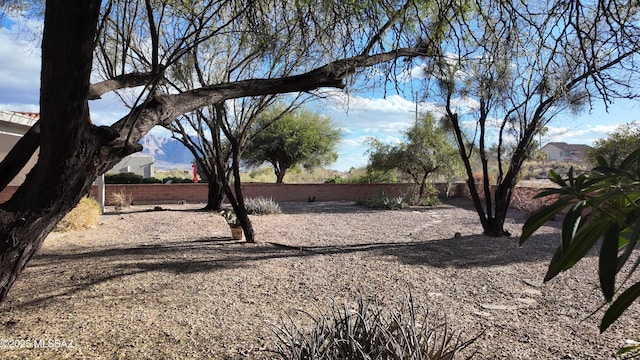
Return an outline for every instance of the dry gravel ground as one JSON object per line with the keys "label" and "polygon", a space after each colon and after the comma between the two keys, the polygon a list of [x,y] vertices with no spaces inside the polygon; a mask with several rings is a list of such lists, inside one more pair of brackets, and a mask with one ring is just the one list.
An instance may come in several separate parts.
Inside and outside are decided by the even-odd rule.
{"label": "dry gravel ground", "polygon": [[[435,208],[413,208],[400,211],[377,211],[341,202],[282,204],[283,214],[252,218],[260,243],[250,244],[229,240],[229,230],[221,216],[197,211],[198,205],[167,205],[164,211],[146,211],[153,207],[134,207],[121,214],[109,216],[95,229],[55,235],[47,240],[0,307],[0,358],[68,359],[273,359],[274,338],[271,323],[278,323],[289,314],[297,321],[306,319],[295,310],[327,311],[332,300],[354,302],[359,291],[367,296],[376,296],[386,306],[394,306],[411,290],[416,303],[446,314],[450,326],[467,338],[484,333],[472,347],[478,359],[610,359],[626,338],[640,338],[639,305],[634,303],[622,319],[603,334],[597,333],[602,311],[587,317],[602,301],[596,276],[597,258],[592,256],[548,284],[540,283],[557,242],[559,222],[550,223],[521,248],[516,242],[525,216],[513,211],[506,227],[516,236],[501,239],[482,237],[477,217],[466,201],[458,200]],[[32,348],[35,342],[50,348]]]}

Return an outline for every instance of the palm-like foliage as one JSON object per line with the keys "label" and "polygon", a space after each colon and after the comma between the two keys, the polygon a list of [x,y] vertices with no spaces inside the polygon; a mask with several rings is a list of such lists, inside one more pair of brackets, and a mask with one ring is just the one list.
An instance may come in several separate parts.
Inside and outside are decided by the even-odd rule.
{"label": "palm-like foliage", "polygon": [[[551,280],[561,272],[570,268],[583,258],[596,244],[598,240],[602,239],[599,252],[599,274],[600,286],[605,299],[609,302],[616,298],[604,314],[600,327],[601,332],[605,330],[640,296],[640,281],[628,287],[624,285],[640,264],[640,258],[630,261],[633,250],[637,248],[640,231],[640,149],[637,149],[620,162],[614,154],[608,162],[603,157],[598,158],[599,165],[591,171],[577,175],[571,170],[565,180],[551,171],[551,179],[559,188],[546,188],[535,197],[557,196],[556,201],[543,207],[531,216],[524,225],[520,241],[521,245],[541,226],[563,210],[568,209],[562,224],[560,244],[550,263],[545,281]],[[632,265],[616,291],[616,277],[628,260]]]}

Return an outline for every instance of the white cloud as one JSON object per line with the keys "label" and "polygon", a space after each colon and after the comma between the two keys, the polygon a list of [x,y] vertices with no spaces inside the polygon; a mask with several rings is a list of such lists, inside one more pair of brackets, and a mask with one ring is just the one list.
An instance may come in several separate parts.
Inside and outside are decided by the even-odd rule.
{"label": "white cloud", "polygon": [[451,100],[452,108],[453,106],[453,111],[459,114],[464,114],[472,112],[479,110],[481,104],[477,100],[469,97],[463,97],[461,98],[455,98]]}
{"label": "white cloud", "polygon": [[358,148],[365,147],[367,146],[367,142],[370,137],[368,136],[358,136],[358,137],[342,139],[340,142],[339,148],[343,149],[346,148]]}
{"label": "white cloud", "polygon": [[[4,28],[0,28],[0,66],[0,87],[1,101],[7,105],[32,104],[39,104],[40,75],[40,62],[41,54],[40,49],[32,44],[32,43],[20,38],[20,35]],[[18,106],[22,110],[22,106]]]}

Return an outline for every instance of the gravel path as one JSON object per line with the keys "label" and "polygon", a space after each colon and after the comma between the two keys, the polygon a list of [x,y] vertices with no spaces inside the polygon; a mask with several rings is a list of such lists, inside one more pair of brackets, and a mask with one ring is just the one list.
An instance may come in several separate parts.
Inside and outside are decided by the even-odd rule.
{"label": "gravel path", "polygon": [[295,320],[305,320],[296,310],[304,310],[314,314],[327,310],[331,302],[354,302],[358,293],[377,297],[385,306],[399,303],[410,290],[416,303],[446,315],[449,325],[466,339],[483,333],[471,348],[478,351],[477,359],[611,359],[627,338],[640,338],[640,306],[634,304],[621,319],[602,335],[597,332],[602,310],[588,317],[602,302],[596,274],[597,258],[592,256],[546,285],[541,282],[557,242],[559,221],[543,228],[522,248],[516,242],[525,216],[514,211],[505,226],[515,237],[502,239],[483,237],[475,214],[465,201],[458,200],[435,208],[414,208],[397,211],[377,211],[339,202],[282,204],[283,214],[252,217],[259,243],[253,244],[229,240],[229,229],[220,215],[196,211],[197,205],[163,205],[164,211],[147,211],[153,207],[134,207],[121,214],[110,215],[95,229],[51,236],[31,262],[4,303],[0,304],[0,338],[21,346],[46,343],[50,348],[0,347],[0,358],[67,359],[270,359],[274,355],[264,350],[274,349],[273,325],[289,315]]}

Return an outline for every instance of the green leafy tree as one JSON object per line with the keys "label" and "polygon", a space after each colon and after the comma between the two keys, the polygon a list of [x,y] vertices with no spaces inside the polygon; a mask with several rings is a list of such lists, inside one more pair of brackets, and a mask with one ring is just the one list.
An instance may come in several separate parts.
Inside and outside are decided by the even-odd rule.
{"label": "green leafy tree", "polygon": [[413,126],[405,132],[407,142],[395,145],[384,144],[374,138],[370,142],[371,148],[369,156],[369,167],[376,170],[386,171],[396,169],[410,176],[418,188],[418,198],[422,199],[425,195],[429,175],[436,173],[442,174],[448,177],[454,177],[460,162],[456,149],[449,139],[445,130],[437,125],[433,115],[427,114]]}
{"label": "green leafy tree", "polygon": [[619,159],[625,158],[637,148],[640,143],[640,121],[635,121],[633,122],[625,123],[620,125],[611,133],[605,138],[596,140],[593,147],[589,150],[588,157],[592,164],[598,163],[598,157],[611,158],[615,153]]}
{"label": "green leafy tree", "polygon": [[[273,167],[277,183],[282,183],[287,170],[300,166],[308,169],[329,164],[338,159],[335,150],[341,136],[340,130],[336,128],[331,119],[305,109],[300,109],[284,113],[280,107],[276,107],[259,115],[254,127],[255,134],[243,155],[243,159],[251,166],[257,167],[268,161]],[[273,119],[280,116],[275,122]]]}
{"label": "green leafy tree", "polygon": [[600,157],[596,168],[576,176],[571,168],[566,179],[551,171],[550,178],[559,187],[542,190],[536,197],[555,197],[554,201],[535,212],[524,224],[519,244],[524,243],[544,224],[565,209],[569,209],[564,218],[559,245],[549,265],[545,281],[551,280],[561,272],[571,268],[583,258],[602,239],[599,252],[599,266],[598,270],[600,286],[605,299],[609,302],[616,298],[605,313],[599,329],[604,332],[640,295],[640,281],[628,287],[627,283],[640,264],[640,260],[634,260],[629,272],[620,283],[616,291],[616,279],[619,272],[631,258],[632,253],[638,246],[640,235],[640,148],[619,162],[615,155],[608,160]]}
{"label": "green leafy tree", "polygon": [[[491,236],[510,236],[504,225],[510,202],[524,162],[530,155],[548,124],[560,113],[576,113],[588,106],[590,102],[600,101],[606,104],[617,98],[636,98],[637,58],[640,48],[640,37],[634,33],[639,28],[628,24],[637,24],[640,9],[639,4],[613,0],[604,5],[596,1],[559,1],[479,1],[467,3],[473,16],[460,16],[446,29],[438,60],[426,65],[425,88],[426,96],[440,98],[447,119],[451,125],[467,175],[467,182],[472,200],[485,234]],[[492,144],[496,145],[495,156],[489,151]],[[489,164],[494,162],[498,164],[495,173]],[[482,174],[479,182],[474,174]],[[478,157],[479,163],[471,162]]]}

